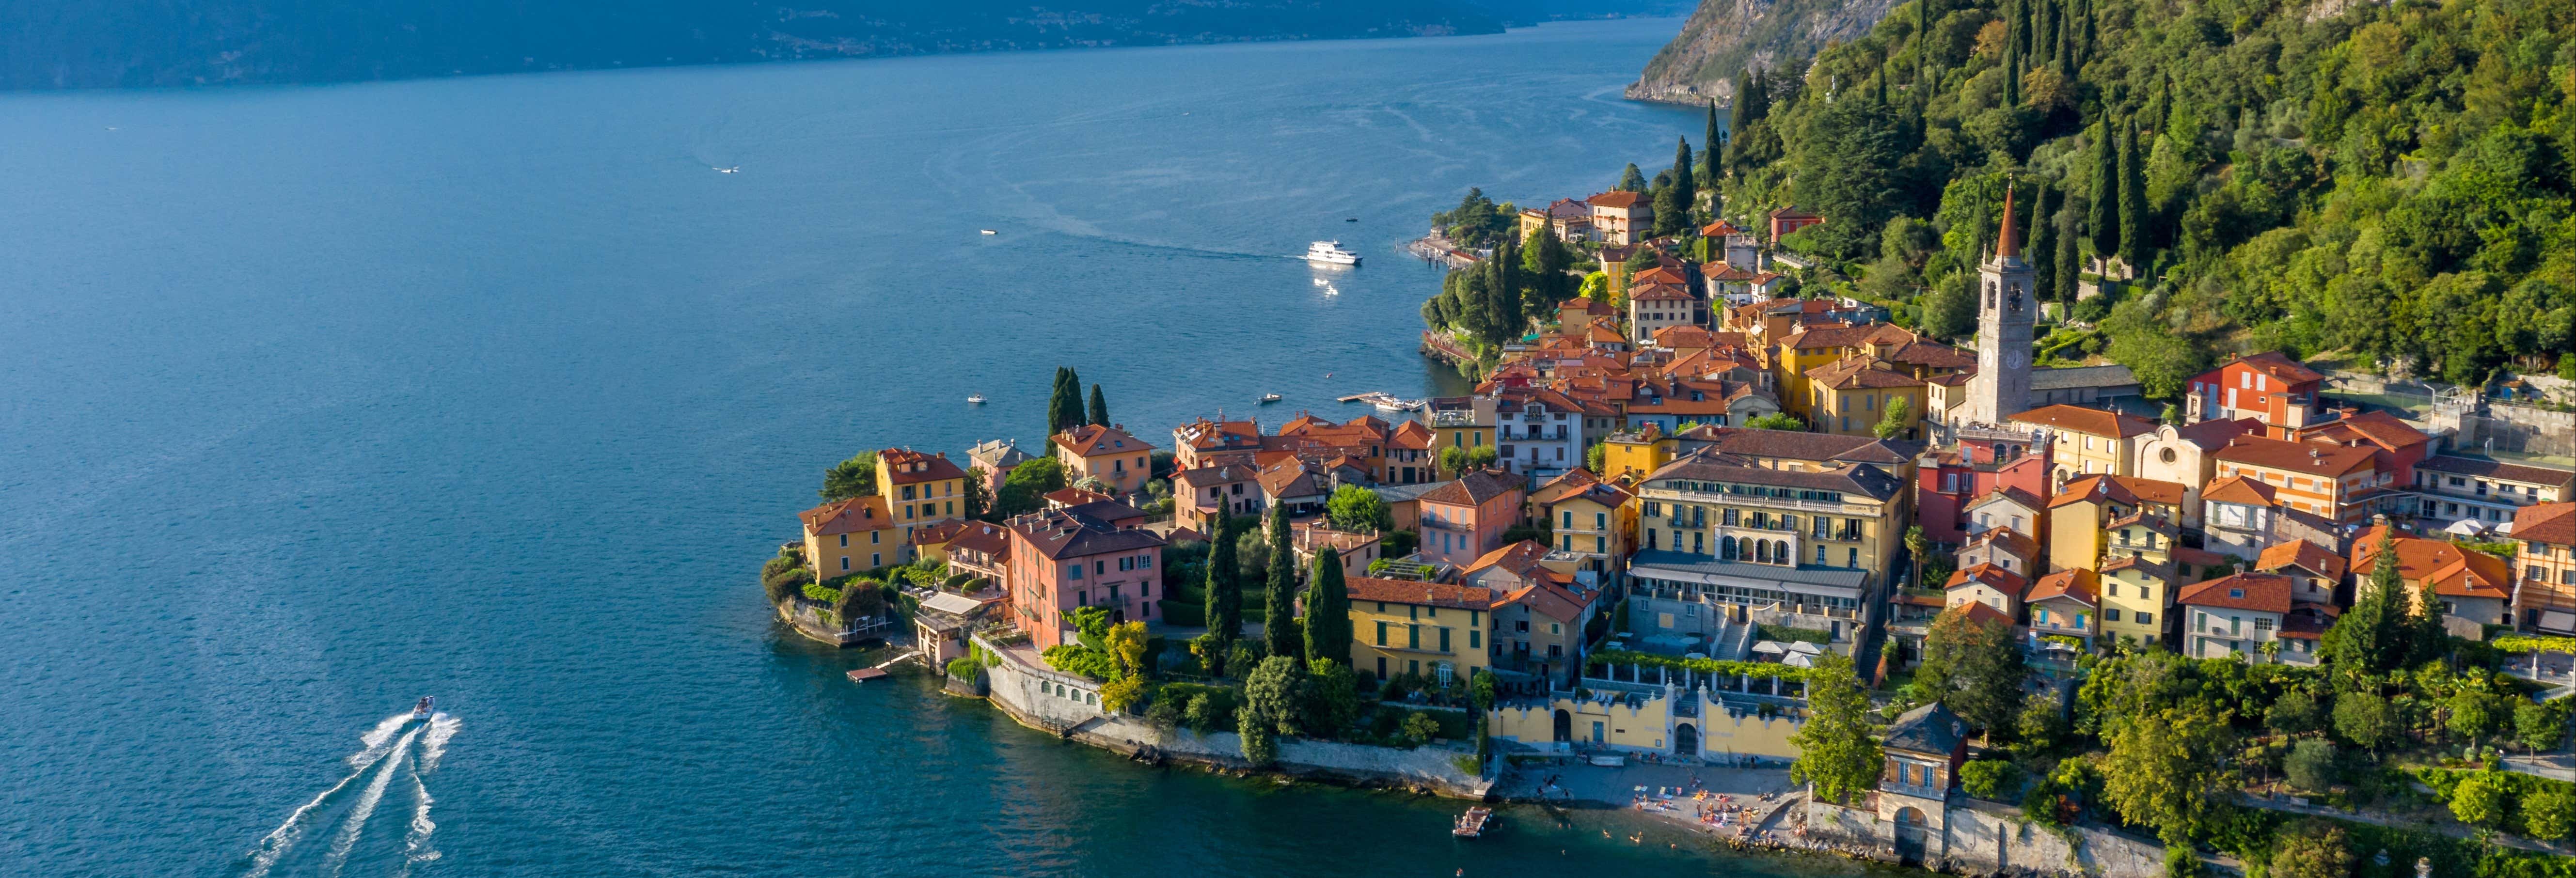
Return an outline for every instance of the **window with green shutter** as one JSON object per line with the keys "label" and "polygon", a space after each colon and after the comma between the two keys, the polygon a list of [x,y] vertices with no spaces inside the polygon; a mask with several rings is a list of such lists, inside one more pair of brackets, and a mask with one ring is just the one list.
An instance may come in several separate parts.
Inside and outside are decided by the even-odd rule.
{"label": "window with green shutter", "polygon": [[1387,622],[1381,620],[1376,623],[1376,645],[1385,647],[1388,643],[1387,634]]}
{"label": "window with green shutter", "polygon": [[1439,651],[1446,653],[1451,651],[1450,639],[1451,629],[1447,627],[1441,627],[1438,630]]}

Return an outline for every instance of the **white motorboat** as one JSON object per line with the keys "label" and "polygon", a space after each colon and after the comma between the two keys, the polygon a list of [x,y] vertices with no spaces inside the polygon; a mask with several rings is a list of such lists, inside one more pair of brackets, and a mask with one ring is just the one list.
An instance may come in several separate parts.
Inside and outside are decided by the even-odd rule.
{"label": "white motorboat", "polygon": [[714,167],[713,169],[720,173],[731,174],[740,172],[739,166],[733,166],[731,167]]}
{"label": "white motorboat", "polygon": [[1279,402],[1283,397],[1279,394],[1274,393],[1270,393],[1262,396],[1259,401],[1264,404]]}
{"label": "white motorboat", "polygon": [[968,396],[966,400],[969,404],[981,405],[986,402],[986,398],[978,394]]}
{"label": "white motorboat", "polygon": [[432,716],[434,709],[434,696],[423,696],[416,704],[411,716],[415,720],[423,720],[428,719]]}
{"label": "white motorboat", "polygon": [[997,230],[986,228],[988,229],[980,229],[979,231],[981,235],[992,236],[998,234]]}
{"label": "white motorboat", "polygon": [[1361,264],[1361,257],[1354,252],[1341,248],[1338,241],[1314,241],[1304,257],[1307,261],[1318,263],[1357,266]]}

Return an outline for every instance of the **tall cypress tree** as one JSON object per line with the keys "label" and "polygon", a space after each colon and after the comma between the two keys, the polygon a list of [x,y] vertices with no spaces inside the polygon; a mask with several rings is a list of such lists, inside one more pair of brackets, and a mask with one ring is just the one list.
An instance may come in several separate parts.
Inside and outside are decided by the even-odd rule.
{"label": "tall cypress tree", "polygon": [[2093,134],[2093,183],[2089,201],[2087,231],[2097,257],[2106,259],[2115,253],[2120,241],[2118,208],[2119,200],[2119,169],[2116,158],[2117,129],[2107,115],[2099,121]]}
{"label": "tall cypress tree", "polygon": [[2133,119],[2124,129],[2119,150],[2121,235],[2120,250],[2122,259],[2134,276],[2144,271],[2149,244],[2148,209],[2144,179],[2144,157],[2139,149],[2137,128]]}
{"label": "tall cypress tree", "polygon": [[1677,149],[1671,184],[1685,213],[1676,220],[1677,231],[1686,230],[1692,225],[1689,213],[1695,209],[1697,201],[1697,185],[1694,177],[1692,149],[1686,138],[1677,138]]}
{"label": "tall cypress tree", "polygon": [[2012,34],[2017,33],[2019,21],[2014,21],[2015,27],[2008,29],[2008,38],[2004,53],[2004,65],[2003,102],[2006,107],[2019,107],[2022,103],[2021,91],[2022,55],[2019,48],[2020,39]]}
{"label": "tall cypress tree", "polygon": [[1241,637],[1241,595],[1239,587],[1239,561],[1235,547],[1236,536],[1231,527],[1230,517],[1221,504],[1211,539],[1205,586],[1206,613],[1209,630],[1228,642]]}
{"label": "tall cypress tree", "polygon": [[1319,551],[1310,576],[1304,620],[1305,655],[1310,660],[1331,659],[1348,665],[1351,661],[1352,624],[1348,615],[1349,600],[1346,583],[1337,551],[1329,546]]}
{"label": "tall cypress tree", "polygon": [[1715,100],[1710,100],[1707,105],[1703,146],[1706,150],[1702,176],[1706,178],[1711,187],[1715,187],[1721,176],[1721,152],[1722,136],[1717,119],[1717,110]]}
{"label": "tall cypress tree", "polygon": [[2077,299],[2080,269],[2079,260],[2079,246],[2076,238],[2066,226],[2059,226],[2053,258],[2055,267],[2053,274],[2055,287],[2049,298],[2062,303],[2072,303]]}
{"label": "tall cypress tree", "polygon": [[2043,299],[2054,293],[2055,264],[2053,258],[2053,242],[2050,238],[2051,226],[2048,202],[2048,187],[2041,183],[2034,183],[2028,231],[2022,248],[2023,258],[2033,269],[2035,294]]}
{"label": "tall cypress tree", "polygon": [[1295,560],[1291,544],[1287,507],[1283,504],[1274,507],[1268,531],[1270,552],[1264,621],[1264,637],[1269,655],[1296,657],[1302,647],[1302,638],[1293,633],[1295,618],[1294,606],[1296,595]]}
{"label": "tall cypress tree", "polygon": [[1081,414],[1077,397],[1068,391],[1068,382],[1072,370],[1066,367],[1059,367],[1056,372],[1048,407],[1048,435],[1054,435],[1080,423]]}
{"label": "tall cypress tree", "polygon": [[1090,386],[1087,406],[1089,423],[1104,426],[1111,424],[1107,406],[1100,384],[1095,383]]}

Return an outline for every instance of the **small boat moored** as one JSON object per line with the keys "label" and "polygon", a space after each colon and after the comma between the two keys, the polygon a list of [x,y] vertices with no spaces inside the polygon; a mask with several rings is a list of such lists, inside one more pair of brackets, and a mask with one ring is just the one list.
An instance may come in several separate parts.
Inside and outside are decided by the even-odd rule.
{"label": "small boat moored", "polygon": [[419,720],[429,719],[434,711],[434,696],[423,696],[416,704],[411,716],[412,719]]}
{"label": "small boat moored", "polygon": [[978,405],[983,404],[988,400],[979,394],[973,394],[966,398],[966,403]]}
{"label": "small boat moored", "polygon": [[1490,808],[1479,806],[1471,808],[1463,815],[1456,819],[1452,832],[1454,837],[1465,838],[1479,838],[1491,828],[1493,813]]}
{"label": "small boat moored", "polygon": [[987,228],[985,229],[979,229],[980,235],[991,236],[998,234],[997,230]]}
{"label": "small boat moored", "polygon": [[1259,401],[1264,404],[1279,402],[1283,397],[1279,394],[1274,393],[1270,393],[1262,396]]}

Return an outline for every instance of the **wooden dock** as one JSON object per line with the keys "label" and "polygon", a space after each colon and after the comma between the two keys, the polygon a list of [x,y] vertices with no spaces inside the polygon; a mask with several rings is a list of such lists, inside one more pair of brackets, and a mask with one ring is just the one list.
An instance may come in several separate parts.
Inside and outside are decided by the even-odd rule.
{"label": "wooden dock", "polygon": [[848,671],[846,675],[851,682],[858,683],[888,677],[889,673],[879,668],[866,668]]}

